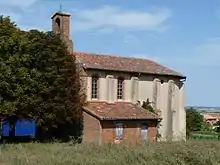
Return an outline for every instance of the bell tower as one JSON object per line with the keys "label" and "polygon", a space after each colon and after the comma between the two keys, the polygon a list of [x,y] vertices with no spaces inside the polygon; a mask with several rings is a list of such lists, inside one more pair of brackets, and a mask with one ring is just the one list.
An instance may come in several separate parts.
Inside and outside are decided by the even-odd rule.
{"label": "bell tower", "polygon": [[60,11],[55,13],[54,13],[52,17],[51,16],[52,22],[52,31],[57,34],[59,34],[61,38],[66,44],[71,54],[73,51],[73,43],[71,39],[70,38],[70,16],[72,16],[68,13],[65,13]]}

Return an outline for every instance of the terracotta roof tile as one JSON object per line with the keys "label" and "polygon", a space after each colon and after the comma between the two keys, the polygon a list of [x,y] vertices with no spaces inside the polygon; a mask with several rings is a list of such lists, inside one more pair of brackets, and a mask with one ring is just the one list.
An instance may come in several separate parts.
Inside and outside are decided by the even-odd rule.
{"label": "terracotta roof tile", "polygon": [[105,102],[101,102],[97,101],[98,102],[90,102],[82,108],[85,110],[85,111],[98,118],[101,120],[108,120],[127,119],[160,119],[161,117],[147,110],[137,106],[137,105],[127,102],[118,102],[110,104],[110,103]]}
{"label": "terracotta roof tile", "polygon": [[74,52],[73,55],[75,55],[78,62],[82,64],[84,68],[97,69],[107,70],[122,71],[128,72],[145,73],[150,74],[167,75],[176,76],[184,78],[186,77],[180,73],[176,72],[172,70],[153,61],[147,59],[143,59],[124,57],[114,56],[110,55],[96,54],[90,53]]}
{"label": "terracotta roof tile", "polygon": [[204,114],[204,118],[207,120],[217,119],[217,117],[207,114]]}
{"label": "terracotta roof tile", "polygon": [[208,115],[212,117],[213,118],[220,119],[220,113],[206,113],[206,115]]}

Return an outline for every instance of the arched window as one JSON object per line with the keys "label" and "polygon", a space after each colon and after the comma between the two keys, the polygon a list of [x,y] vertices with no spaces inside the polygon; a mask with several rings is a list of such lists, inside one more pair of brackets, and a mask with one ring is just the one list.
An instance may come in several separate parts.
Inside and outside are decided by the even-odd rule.
{"label": "arched window", "polygon": [[56,18],[55,22],[56,24],[56,28],[57,32],[60,32],[60,18]]}
{"label": "arched window", "polygon": [[124,89],[124,79],[120,77],[119,79],[118,77],[117,88],[117,99],[119,99],[119,100],[123,99]]}
{"label": "arched window", "polygon": [[93,99],[97,99],[98,97],[98,76],[94,75],[96,76],[92,76],[92,85],[91,83],[92,88],[90,89],[92,89],[91,94],[91,98]]}

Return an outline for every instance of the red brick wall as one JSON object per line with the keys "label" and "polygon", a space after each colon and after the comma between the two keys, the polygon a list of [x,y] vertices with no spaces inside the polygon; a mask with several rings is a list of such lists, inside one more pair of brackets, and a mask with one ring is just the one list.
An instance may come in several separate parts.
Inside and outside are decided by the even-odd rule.
{"label": "red brick wall", "polygon": [[62,38],[66,41],[69,41],[70,27],[70,17],[66,16],[62,17],[63,18],[62,22],[63,20],[62,24],[63,22],[63,28],[62,26],[63,30],[63,36],[61,36],[65,38]]}
{"label": "red brick wall", "polygon": [[113,122],[109,121],[101,121],[102,131],[102,142],[105,143],[114,142],[114,128],[115,126]]}
{"label": "red brick wall", "polygon": [[66,16],[58,15],[54,17],[52,21],[52,29],[56,32],[58,32],[58,27],[56,23],[55,22],[58,17],[60,19],[60,23],[61,37],[66,41],[70,40],[69,39],[70,21],[70,17]]}
{"label": "red brick wall", "polygon": [[155,141],[156,139],[156,134],[157,132],[156,127],[156,123],[152,122],[149,122],[148,127],[148,137],[149,141]]}
{"label": "red brick wall", "polygon": [[52,28],[55,33],[57,33],[59,28],[58,27],[56,21],[57,18],[59,18],[60,22],[60,27],[61,37],[66,44],[66,47],[67,45],[69,51],[71,52],[69,53],[72,53],[74,48],[73,47],[73,43],[70,39],[70,17],[68,16],[61,15],[57,15],[53,18],[52,23]]}
{"label": "red brick wall", "polygon": [[[83,142],[96,142],[100,144],[101,143],[114,143],[115,141],[115,126],[116,122],[114,121],[100,121],[94,117],[84,112],[84,123],[83,138]],[[122,123],[124,127],[123,138],[120,142],[127,143],[137,143],[141,142],[140,130],[141,122],[133,121],[126,121]],[[148,122],[148,141],[155,141],[156,137],[156,125],[152,122]]]}
{"label": "red brick wall", "polygon": [[84,123],[82,124],[84,124],[83,137],[83,142],[95,142],[100,143],[101,141],[101,128],[99,120],[98,120],[92,116],[88,114],[85,112],[83,112],[84,119]]}
{"label": "red brick wall", "polygon": [[135,143],[139,142],[140,138],[139,122],[138,124],[138,122],[134,122],[130,121],[132,122],[124,122],[124,135],[123,140],[124,142]]}
{"label": "red brick wall", "polygon": [[[130,121],[125,121],[127,122],[123,122],[124,126],[124,128],[123,139],[120,141],[127,143],[136,143],[140,142],[140,128],[141,124],[140,122]],[[103,121],[101,122],[102,128],[102,142],[106,143],[111,142],[115,142],[115,122],[113,121]],[[155,141],[156,137],[156,128],[154,123],[149,123],[148,126],[148,140],[151,141]]]}

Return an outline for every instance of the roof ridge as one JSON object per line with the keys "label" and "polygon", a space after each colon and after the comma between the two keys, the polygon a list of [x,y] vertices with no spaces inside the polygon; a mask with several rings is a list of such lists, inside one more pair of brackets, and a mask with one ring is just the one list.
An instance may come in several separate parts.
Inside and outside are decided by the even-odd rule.
{"label": "roof ridge", "polygon": [[[117,57],[122,58],[135,59],[142,60],[146,60],[156,63],[158,62],[155,62],[155,61],[148,58],[140,58],[132,56],[117,55],[110,54],[104,53],[100,53],[86,52],[80,52],[78,51],[73,53],[80,53],[90,55],[103,56],[114,57],[118,58]],[[159,62],[158,64],[160,65]]]}
{"label": "roof ridge", "polygon": [[[141,72],[145,73],[154,74],[176,76],[183,78],[186,78],[183,74],[171,68],[159,63],[159,62],[149,59],[145,58],[141,58],[119,55],[108,54],[100,53],[95,53],[83,52],[77,51],[79,52],[73,52],[73,56],[74,55],[78,56],[82,64],[83,62],[87,67],[88,68],[100,69],[111,70],[111,69],[116,70],[123,70],[130,72]],[[132,65],[134,66],[129,66]]]}
{"label": "roof ridge", "polygon": [[[161,119],[161,116],[160,116],[149,111],[144,109],[144,112],[141,107],[140,107],[135,104],[130,103],[132,102],[126,102],[130,104],[114,104],[112,105],[106,104],[103,102],[95,102],[96,106],[90,102],[90,103],[84,106],[83,109],[84,110],[88,113],[100,119],[123,119]],[[128,106],[131,104],[133,106]],[[102,109],[102,111],[99,110]]]}

